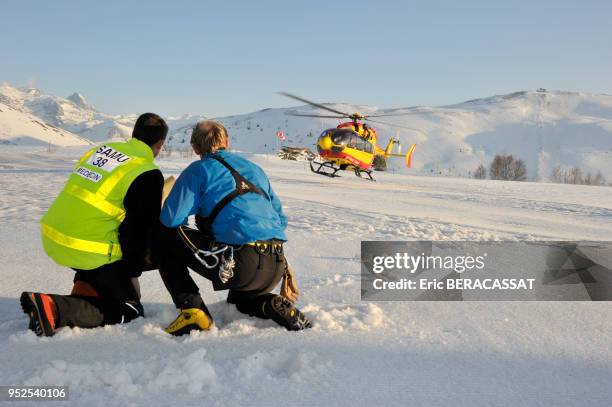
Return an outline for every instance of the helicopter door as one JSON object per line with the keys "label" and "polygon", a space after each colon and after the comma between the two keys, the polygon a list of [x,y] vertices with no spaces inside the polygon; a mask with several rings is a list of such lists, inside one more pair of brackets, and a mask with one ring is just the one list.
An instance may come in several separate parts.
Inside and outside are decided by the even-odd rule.
{"label": "helicopter door", "polygon": [[352,140],[353,147],[351,147],[361,151],[364,151],[365,147],[364,139],[356,135],[353,135]]}
{"label": "helicopter door", "polygon": [[347,132],[343,132],[342,137],[343,144],[344,144],[349,148],[353,149],[357,149],[360,141],[360,139],[358,135],[351,131]]}

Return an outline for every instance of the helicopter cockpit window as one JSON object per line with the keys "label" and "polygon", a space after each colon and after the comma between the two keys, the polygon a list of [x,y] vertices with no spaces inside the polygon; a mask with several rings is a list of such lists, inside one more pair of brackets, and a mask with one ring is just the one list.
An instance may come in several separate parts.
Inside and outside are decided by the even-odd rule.
{"label": "helicopter cockpit window", "polygon": [[368,142],[365,142],[365,147],[364,151],[368,153],[373,153],[373,147],[372,143]]}
{"label": "helicopter cockpit window", "polygon": [[339,145],[346,145],[350,147],[350,143],[354,134],[352,131],[348,130],[349,131],[337,131],[332,134],[332,140],[334,144]]}
{"label": "helicopter cockpit window", "polygon": [[321,133],[320,138],[322,138],[330,134],[334,134],[333,133],[335,129],[328,129],[326,130],[325,130]]}

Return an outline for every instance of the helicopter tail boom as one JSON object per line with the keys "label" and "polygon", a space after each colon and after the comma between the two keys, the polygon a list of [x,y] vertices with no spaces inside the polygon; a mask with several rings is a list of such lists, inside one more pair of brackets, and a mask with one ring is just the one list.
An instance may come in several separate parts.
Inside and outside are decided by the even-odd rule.
{"label": "helicopter tail boom", "polygon": [[[416,148],[416,144],[412,144],[408,150],[406,154],[384,154],[388,157],[405,157],[406,166],[407,168],[411,168],[412,164],[412,157],[414,152]],[[391,141],[390,143],[390,144],[392,148]],[[389,148],[388,146],[387,149]]]}

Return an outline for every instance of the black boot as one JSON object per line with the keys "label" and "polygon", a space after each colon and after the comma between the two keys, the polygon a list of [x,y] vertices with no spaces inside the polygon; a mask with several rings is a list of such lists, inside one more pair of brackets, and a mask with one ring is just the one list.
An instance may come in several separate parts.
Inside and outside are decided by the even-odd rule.
{"label": "black boot", "polygon": [[257,296],[253,298],[245,297],[244,293],[230,291],[227,301],[236,305],[239,312],[263,319],[271,319],[288,330],[300,330],[312,327],[312,325],[308,318],[289,301],[280,295],[269,293]]}
{"label": "black boot", "polygon": [[285,327],[287,330],[294,331],[306,329],[312,327],[312,324],[308,318],[287,299],[279,295],[273,295],[263,304],[262,309],[264,313],[278,324]]}

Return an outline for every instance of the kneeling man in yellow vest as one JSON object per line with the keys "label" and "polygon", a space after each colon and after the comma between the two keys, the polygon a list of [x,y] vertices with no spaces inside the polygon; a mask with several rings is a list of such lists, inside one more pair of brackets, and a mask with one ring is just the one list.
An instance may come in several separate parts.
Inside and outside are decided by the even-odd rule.
{"label": "kneeling man in yellow vest", "polygon": [[148,231],[158,225],[164,179],[154,160],[161,150],[168,132],[168,126],[162,118],[152,113],[145,113],[137,119],[131,139],[127,142],[104,144],[89,151],[78,161],[64,188],[43,217],[41,223],[43,247],[48,256],[60,265],[72,268],[76,272],[71,295],[44,294],[37,292],[24,292],[21,296],[21,306],[30,319],[29,328],[40,336],[52,336],[58,328],[66,326],[88,328],[125,322],[144,315],[137,279],[143,271],[156,268],[151,262],[149,252]]}

